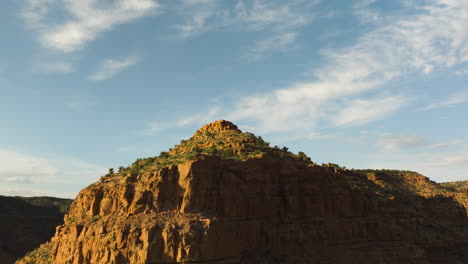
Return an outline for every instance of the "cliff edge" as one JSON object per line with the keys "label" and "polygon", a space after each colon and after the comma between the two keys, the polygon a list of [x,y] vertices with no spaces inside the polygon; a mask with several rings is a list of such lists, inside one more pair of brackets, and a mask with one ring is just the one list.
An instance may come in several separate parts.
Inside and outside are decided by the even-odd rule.
{"label": "cliff edge", "polygon": [[240,130],[230,122],[222,120],[203,126],[188,140],[184,140],[176,147],[155,157],[139,159],[129,167],[122,167],[116,172],[111,171],[99,181],[83,189],[72,204],[63,225],[59,226],[52,240],[19,260],[16,264],[81,264],[220,263],[468,263],[468,223],[465,200],[467,195],[441,186],[418,174],[410,172],[350,170],[333,165],[317,165],[303,153],[293,154],[286,148],[271,147],[262,138]]}

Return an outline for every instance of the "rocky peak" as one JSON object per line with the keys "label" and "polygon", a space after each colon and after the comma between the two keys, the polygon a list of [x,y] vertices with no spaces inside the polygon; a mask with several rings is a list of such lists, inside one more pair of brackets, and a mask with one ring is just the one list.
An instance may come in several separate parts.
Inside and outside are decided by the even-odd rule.
{"label": "rocky peak", "polygon": [[457,201],[461,196],[439,192],[438,186],[421,175],[409,172],[348,170],[335,164],[319,166],[303,158],[303,153],[293,154],[286,148],[270,147],[269,143],[251,133],[241,131],[231,122],[221,120],[203,127],[190,139],[181,141],[175,148],[156,157],[140,159],[128,168],[122,168],[105,179],[82,190],[71,206],[63,225],[57,228],[54,238],[21,260],[16,264],[72,264],[91,263],[95,264],[160,263],[270,263],[275,264],[304,263],[361,263],[365,264],[402,263],[426,264],[468,263],[468,225],[465,207]]}
{"label": "rocky peak", "polygon": [[203,159],[208,156],[215,157],[225,160],[244,160],[260,158],[267,158],[277,160],[283,160],[298,161],[309,164],[313,164],[310,158],[302,152],[295,154],[289,151],[286,147],[280,148],[276,146],[271,147],[269,142],[264,141],[261,136],[255,136],[253,133],[240,131],[237,126],[230,121],[220,120],[203,126],[188,140],[181,140],[179,144],[170,149],[166,152],[161,152],[160,155],[136,160],[133,164],[127,167],[120,167],[117,172],[111,171],[101,178],[101,182],[111,182],[120,177],[125,177],[129,175],[137,175],[146,172],[154,172],[163,168]]}
{"label": "rocky peak", "polygon": [[290,152],[287,148],[271,147],[269,142],[264,141],[262,137],[254,135],[253,133],[240,131],[234,123],[226,120],[221,120],[205,125],[201,128],[188,140],[182,140],[180,144],[176,146],[168,152],[171,159],[178,158],[181,160],[189,160],[197,159],[200,155],[205,156],[216,156],[225,159],[239,159],[243,160],[251,158],[255,158],[268,157],[278,159],[301,160],[310,162],[310,159],[305,155],[297,155]]}
{"label": "rocky peak", "polygon": [[229,121],[223,120],[219,120],[203,126],[203,127],[198,130],[195,134],[203,134],[207,132],[212,133],[214,133],[226,131],[241,132],[236,125]]}

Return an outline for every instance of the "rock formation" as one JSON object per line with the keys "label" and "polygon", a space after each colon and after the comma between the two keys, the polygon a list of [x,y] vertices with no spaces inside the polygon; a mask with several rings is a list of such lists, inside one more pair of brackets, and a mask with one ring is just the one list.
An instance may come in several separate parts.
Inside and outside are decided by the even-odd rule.
{"label": "rock formation", "polygon": [[19,258],[25,255],[25,253],[32,250],[48,240],[53,236],[57,226],[63,224],[63,219],[65,212],[72,200],[49,197],[10,197],[0,196],[0,264],[12,264]]}
{"label": "rock formation", "polygon": [[468,222],[466,209],[462,203],[466,197],[454,190],[443,187],[418,174],[410,172],[348,170],[335,165],[316,165],[304,154],[294,155],[285,148],[269,147],[269,143],[250,133],[241,132],[234,124],[222,120],[202,127],[190,140],[184,140],[175,148],[156,157],[138,160],[132,165],[107,175],[81,191],[71,206],[63,225],[58,227],[52,240],[16,263],[92,264],[214,263],[468,263]]}

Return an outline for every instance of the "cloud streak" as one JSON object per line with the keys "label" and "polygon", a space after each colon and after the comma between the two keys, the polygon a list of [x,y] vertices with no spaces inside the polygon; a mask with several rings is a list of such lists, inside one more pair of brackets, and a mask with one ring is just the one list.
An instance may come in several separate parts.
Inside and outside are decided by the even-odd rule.
{"label": "cloud streak", "polygon": [[[82,0],[78,1],[68,0],[26,0],[26,4],[22,14],[25,22],[28,27],[37,32],[40,41],[43,46],[49,48],[65,53],[73,52],[82,49],[90,42],[94,40],[104,32],[111,30],[118,25],[128,23],[146,16],[153,15],[159,9],[159,5],[153,0],[116,0],[104,3],[96,0]],[[64,12],[67,19],[58,21],[53,19],[56,12]]]}
{"label": "cloud streak", "polygon": [[[297,130],[313,131],[317,127],[357,126],[386,118],[399,110],[410,102],[409,96],[390,89],[392,81],[411,75],[426,75],[441,69],[446,69],[468,62],[468,19],[468,4],[466,0],[433,0],[407,14],[396,17],[373,16],[370,30],[364,33],[350,46],[338,49],[327,49],[319,51],[323,58],[324,63],[317,65],[313,71],[314,79],[293,83],[288,86],[265,93],[241,96],[229,104],[223,104],[223,110],[218,116],[238,122],[254,123],[258,132],[285,132]],[[223,28],[233,29],[239,26],[242,30],[259,31],[265,30],[273,34],[257,43],[257,48],[260,52],[286,48],[294,43],[300,34],[295,31],[311,21],[300,8],[301,1],[287,2],[292,4],[281,4],[262,1],[251,1],[249,6],[240,0],[232,9],[219,9],[219,1],[205,1],[185,1],[188,7],[198,3],[197,8],[202,8],[206,13],[199,21],[198,28],[187,36]],[[429,107],[431,108],[459,104],[466,99],[455,98]],[[375,1],[369,0],[354,7],[355,11],[360,8],[367,9]],[[158,129],[169,128],[167,124],[161,127],[158,123]],[[192,18],[199,14],[195,7]],[[356,16],[363,16],[361,12],[356,12]],[[174,126],[179,127],[178,122],[174,122]],[[201,112],[200,116],[207,115]]]}
{"label": "cloud streak", "polygon": [[[305,128],[311,129],[320,121],[329,122],[328,118],[332,117],[334,125],[359,125],[387,116],[404,105],[405,99],[400,96],[393,96],[369,98],[369,91],[380,89],[396,78],[411,73],[427,74],[439,68],[445,68],[468,61],[468,28],[464,26],[468,23],[468,18],[465,14],[468,10],[468,3],[463,0],[440,0],[426,6],[418,14],[400,18],[389,24],[379,24],[372,30],[362,35],[354,45],[340,50],[325,50],[321,52],[329,62],[314,71],[317,80],[295,84],[269,93],[244,97],[235,105],[230,117],[235,120],[246,120],[258,122],[265,131],[284,131]],[[356,96],[366,96],[366,99],[355,99],[351,105],[342,104],[337,107],[343,99]]]}
{"label": "cloud streak", "polygon": [[138,62],[138,58],[134,56],[131,56],[120,60],[116,59],[109,59],[102,62],[100,67],[99,68],[96,73],[93,74],[87,79],[95,81],[100,81],[107,80],[113,77],[128,68],[134,65]]}
{"label": "cloud streak", "polygon": [[360,99],[352,101],[350,104],[340,111],[334,119],[334,123],[338,126],[361,125],[375,121],[383,119],[401,108],[408,100],[400,96],[392,96],[379,99],[371,100],[366,100]]}
{"label": "cloud streak", "polygon": [[441,101],[434,103],[430,104],[423,108],[423,110],[430,110],[444,108],[448,108],[453,107],[460,104],[467,103],[468,101],[468,91],[463,91],[452,95]]}
{"label": "cloud streak", "polygon": [[[77,159],[62,156],[58,157],[40,157],[33,155],[4,148],[0,148],[0,193],[12,195],[30,194],[31,195],[39,193],[56,194],[63,194],[63,185],[71,185],[66,197],[73,197],[83,187],[97,180],[99,176],[103,175],[107,171],[103,167]],[[53,189],[56,187],[61,189]]]}
{"label": "cloud streak", "polygon": [[403,150],[408,149],[419,148],[424,147],[428,145],[428,143],[425,137],[413,135],[403,134],[393,134],[388,133],[381,135],[380,139],[377,143],[377,146],[386,150],[391,151]]}
{"label": "cloud streak", "polygon": [[5,149],[0,149],[0,181],[9,182],[30,182],[34,179],[38,177],[45,177],[55,175],[57,172],[57,170],[48,160],[41,158]]}
{"label": "cloud streak", "polygon": [[259,0],[245,1],[236,1],[233,6],[230,1],[229,6],[220,5],[224,1],[208,0],[199,1],[187,0],[183,2],[183,14],[185,21],[177,26],[180,32],[181,38],[188,38],[208,32],[222,30],[226,30],[236,32],[256,32],[261,33],[261,37],[255,42],[251,52],[254,57],[261,58],[263,54],[277,50],[281,51],[293,45],[298,37],[300,28],[310,23],[315,16],[311,9],[321,1],[310,1],[306,3],[303,1],[292,1],[284,2]]}

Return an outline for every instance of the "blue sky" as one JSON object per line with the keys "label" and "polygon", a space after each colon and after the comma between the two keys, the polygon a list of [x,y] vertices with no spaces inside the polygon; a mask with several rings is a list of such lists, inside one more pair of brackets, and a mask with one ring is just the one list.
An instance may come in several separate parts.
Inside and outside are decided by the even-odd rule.
{"label": "blue sky", "polygon": [[137,158],[156,155],[190,136],[202,125],[220,119],[227,119],[279,146],[289,146],[292,151],[304,151],[317,163],[333,162],[351,168],[386,168],[416,170],[436,181],[468,180],[468,26],[468,0],[427,0],[405,1],[364,0],[348,1],[292,0],[288,1],[238,0],[5,0],[0,2],[0,121],[0,195],[51,195],[73,198],[80,189],[95,181],[111,167],[130,164]]}

